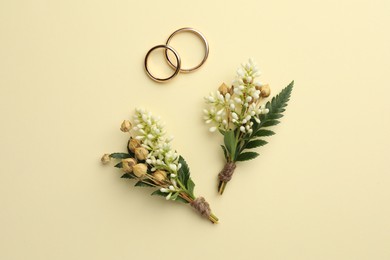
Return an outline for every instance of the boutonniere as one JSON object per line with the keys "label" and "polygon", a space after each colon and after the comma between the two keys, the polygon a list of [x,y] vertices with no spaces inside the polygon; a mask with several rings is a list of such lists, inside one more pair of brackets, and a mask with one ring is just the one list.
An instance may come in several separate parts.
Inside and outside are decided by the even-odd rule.
{"label": "boutonniere", "polygon": [[268,144],[264,138],[276,134],[269,127],[274,126],[280,123],[279,119],[282,118],[292,91],[294,82],[292,82],[279,93],[269,101],[265,103],[265,99],[270,96],[270,89],[269,85],[260,83],[257,79],[260,75],[257,65],[251,58],[247,63],[242,65],[237,71],[237,75],[233,82],[232,86],[222,84],[217,91],[211,93],[205,99],[208,106],[204,111],[204,119],[206,123],[211,125],[209,128],[210,132],[220,132],[223,136],[224,144],[221,145],[226,161],[225,165],[219,174],[219,181],[218,190],[221,195],[224,192],[226,185],[231,179],[236,167],[236,163],[250,160],[256,158],[259,154],[252,149]]}
{"label": "boutonniere", "polygon": [[128,120],[123,121],[120,131],[131,134],[127,144],[127,152],[104,154],[101,160],[103,164],[109,164],[112,160],[116,162],[114,166],[121,169],[123,173],[122,178],[136,180],[135,186],[144,187],[148,187],[156,189],[151,195],[157,195],[165,197],[166,200],[176,201],[191,205],[198,213],[207,218],[213,223],[217,223],[218,219],[211,211],[208,202],[202,197],[195,196],[194,188],[195,184],[190,175],[190,170],[184,158],[177,153],[171,146],[172,137],[166,137],[166,133],[163,126],[159,118],[144,110],[137,109],[134,118],[133,124]]}

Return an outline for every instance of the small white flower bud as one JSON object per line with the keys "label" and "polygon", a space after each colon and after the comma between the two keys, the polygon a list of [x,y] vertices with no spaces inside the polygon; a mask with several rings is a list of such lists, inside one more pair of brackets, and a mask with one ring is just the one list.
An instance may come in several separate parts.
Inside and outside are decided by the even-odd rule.
{"label": "small white flower bud", "polygon": [[137,159],[141,160],[145,160],[147,157],[149,153],[147,149],[143,147],[137,147],[134,152]]}
{"label": "small white flower bud", "polygon": [[170,185],[169,188],[171,191],[175,191],[175,190],[174,186]]}
{"label": "small white flower bud", "polygon": [[177,166],[174,164],[169,164],[169,168],[173,171],[176,172],[177,170]]}
{"label": "small white flower bud", "polygon": [[123,171],[127,173],[131,173],[133,171],[133,167],[137,164],[137,160],[133,158],[125,158],[127,159],[122,159],[122,167]]}
{"label": "small white flower bud", "polygon": [[233,118],[237,120],[238,120],[238,115],[234,112],[233,111],[232,116]]}
{"label": "small white flower bud", "polygon": [[147,172],[147,165],[142,163],[140,163],[133,166],[133,172],[136,176],[140,178],[144,176]]}
{"label": "small white flower bud", "polygon": [[132,126],[130,121],[126,120],[124,120],[121,125],[120,130],[123,132],[129,132],[131,130]]}
{"label": "small white flower bud", "polygon": [[255,82],[254,80],[254,84],[257,90],[257,87],[261,87],[263,85],[260,81],[256,80]]}
{"label": "small white flower bud", "polygon": [[170,199],[172,195],[172,193],[170,193],[166,196],[166,200],[170,200]]}
{"label": "small white flower bud", "polygon": [[241,126],[240,129],[241,132],[245,133],[245,127],[243,126]]}
{"label": "small white flower bud", "polygon": [[103,163],[104,165],[109,163],[111,160],[110,154],[104,154],[101,158],[102,165]]}
{"label": "small white flower bud", "polygon": [[168,193],[170,191],[168,189],[164,188],[160,188],[160,191],[164,193]]}

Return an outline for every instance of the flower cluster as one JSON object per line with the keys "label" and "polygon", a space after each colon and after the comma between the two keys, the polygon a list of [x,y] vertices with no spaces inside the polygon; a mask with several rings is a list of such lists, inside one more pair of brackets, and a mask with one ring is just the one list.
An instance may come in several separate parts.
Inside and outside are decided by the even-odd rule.
{"label": "flower cluster", "polygon": [[166,131],[164,129],[164,125],[160,122],[160,118],[154,116],[149,112],[142,109],[136,109],[136,113],[134,116],[134,121],[136,125],[133,129],[135,133],[135,139],[142,142],[142,147],[146,148],[149,152],[146,158],[146,162],[154,167],[150,170],[155,171],[159,169],[161,170],[165,170],[171,173],[171,175],[175,175],[182,165],[179,162],[179,157],[178,153],[173,150],[171,146],[171,142],[173,139],[173,137],[165,138]]}
{"label": "flower cluster", "polygon": [[256,78],[261,75],[256,64],[251,58],[247,63],[242,65],[237,71],[237,75],[233,82],[232,87],[228,87],[226,84],[222,84],[218,90],[218,91],[210,93],[208,97],[205,97],[205,101],[209,105],[207,109],[204,109],[204,119],[206,123],[213,125],[208,129],[212,132],[214,132],[218,129],[224,131],[239,128],[241,132],[250,134],[253,132],[252,128],[254,119],[258,123],[260,122],[259,115],[268,113],[269,112],[265,105],[261,105],[261,99],[270,95],[270,91],[269,86],[261,83]]}
{"label": "flower cluster", "polygon": [[187,202],[200,213],[214,223],[218,223],[218,219],[211,213],[208,203],[201,197],[196,198],[194,194],[194,189],[195,185],[190,176],[189,168],[185,161],[171,146],[172,137],[168,138],[165,137],[166,133],[164,127],[159,118],[152,115],[151,113],[141,109],[137,109],[134,118],[134,126],[129,120],[124,120],[120,128],[122,132],[130,133],[130,137],[127,147],[128,153],[116,153],[106,154],[101,158],[102,164],[107,164],[113,159],[121,160],[114,166],[122,169],[124,174],[121,178],[138,179],[136,186],[145,186],[158,188],[151,194],[163,196],[168,200]]}

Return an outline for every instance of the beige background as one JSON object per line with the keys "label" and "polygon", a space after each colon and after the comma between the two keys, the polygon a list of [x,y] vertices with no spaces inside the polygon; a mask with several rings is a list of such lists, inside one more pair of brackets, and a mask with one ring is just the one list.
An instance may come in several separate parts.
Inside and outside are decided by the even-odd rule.
{"label": "beige background", "polygon": [[[2,1],[0,5],[0,111],[1,124],[0,147],[0,259],[271,259],[390,259],[390,178],[389,174],[390,132],[389,74],[390,62],[390,2],[386,0],[356,1],[187,1]],[[262,157],[239,166],[223,197],[216,194],[216,175],[222,166],[221,137],[209,134],[202,121],[203,97],[224,81],[230,83],[239,64],[250,57],[256,58],[263,73],[261,80],[270,84],[274,95],[294,79],[296,84],[290,104],[281,124],[273,129],[278,133],[269,140],[269,144],[259,150]],[[148,195],[152,190],[132,187],[132,183],[119,178],[120,173],[111,167],[102,167],[98,160],[104,152],[124,151],[127,136],[118,131],[121,121],[131,116],[135,107],[143,107],[162,117],[169,133],[175,135],[174,146],[189,162],[196,185],[196,193],[205,196],[220,219],[220,224],[214,225],[196,215],[191,208]],[[149,48],[164,41],[172,31],[185,26],[195,27],[205,34],[211,46],[208,62],[196,73],[181,75],[167,84],[155,84],[143,72],[143,58]],[[202,54],[200,42],[190,34],[183,34],[172,42],[182,55],[184,66],[195,64]],[[165,66],[153,55],[154,69]]]}

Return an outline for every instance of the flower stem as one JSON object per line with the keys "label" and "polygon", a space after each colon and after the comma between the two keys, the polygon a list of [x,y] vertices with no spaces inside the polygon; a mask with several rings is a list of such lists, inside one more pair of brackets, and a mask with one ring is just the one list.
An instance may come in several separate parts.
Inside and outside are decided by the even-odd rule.
{"label": "flower stem", "polygon": [[221,181],[219,181],[218,189],[218,193],[221,195],[222,195],[225,189],[227,182]]}

